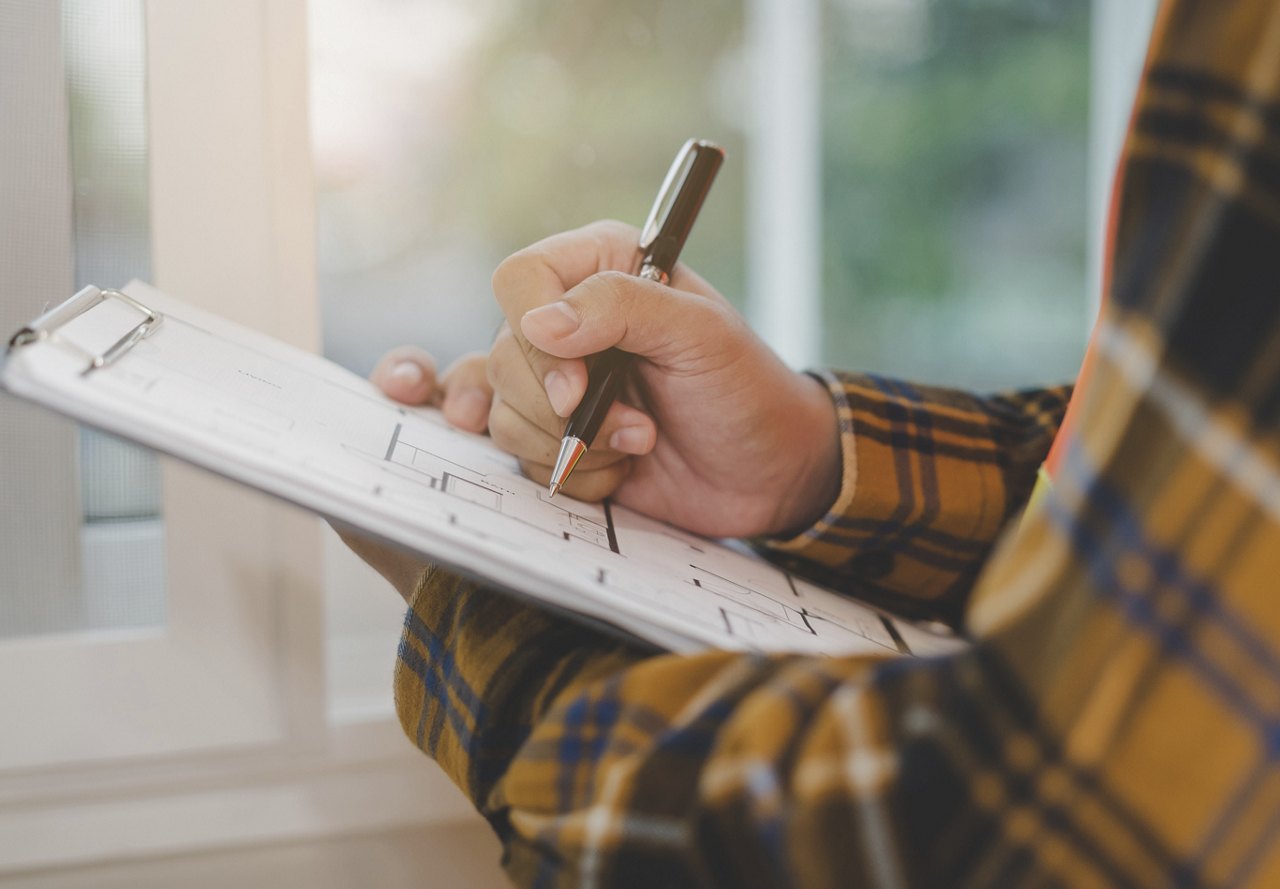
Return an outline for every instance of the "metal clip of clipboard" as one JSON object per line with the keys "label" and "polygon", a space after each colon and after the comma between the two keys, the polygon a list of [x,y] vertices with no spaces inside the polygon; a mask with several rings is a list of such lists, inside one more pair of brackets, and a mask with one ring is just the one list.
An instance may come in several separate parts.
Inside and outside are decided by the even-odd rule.
{"label": "metal clip of clipboard", "polygon": [[[89,363],[81,375],[86,376],[94,371],[108,366],[117,360],[138,342],[151,334],[162,321],[163,316],[122,291],[112,289],[102,290],[87,286],[77,294],[38,318],[17,332],[10,340],[8,346],[10,350],[36,342],[47,341],[57,342],[83,354]],[[57,335],[62,326],[107,299],[113,299],[123,302],[144,316],[141,321],[100,354],[95,354]]]}

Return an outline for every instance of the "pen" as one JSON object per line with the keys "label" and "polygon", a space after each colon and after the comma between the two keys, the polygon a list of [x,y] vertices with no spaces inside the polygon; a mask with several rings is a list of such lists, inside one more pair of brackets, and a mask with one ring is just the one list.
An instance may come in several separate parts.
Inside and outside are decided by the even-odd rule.
{"label": "pen", "polygon": [[[691,139],[682,146],[667,174],[641,233],[638,246],[639,258],[635,274],[640,277],[667,284],[706,196],[724,158],[724,150],[709,141]],[[563,486],[573,469],[595,438],[630,364],[631,354],[612,348],[588,360],[589,379],[583,398],[568,420],[549,486],[550,495],[554,496]]]}

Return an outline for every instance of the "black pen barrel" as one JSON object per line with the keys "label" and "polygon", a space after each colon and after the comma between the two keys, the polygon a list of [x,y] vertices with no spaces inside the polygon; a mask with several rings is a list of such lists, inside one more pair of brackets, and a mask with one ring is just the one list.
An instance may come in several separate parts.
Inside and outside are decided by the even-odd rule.
{"label": "black pen barrel", "polygon": [[572,414],[565,429],[564,437],[576,437],[590,448],[594,446],[594,440],[613,401],[631,363],[631,354],[612,348],[596,356],[589,364],[588,370],[590,381],[582,401]]}

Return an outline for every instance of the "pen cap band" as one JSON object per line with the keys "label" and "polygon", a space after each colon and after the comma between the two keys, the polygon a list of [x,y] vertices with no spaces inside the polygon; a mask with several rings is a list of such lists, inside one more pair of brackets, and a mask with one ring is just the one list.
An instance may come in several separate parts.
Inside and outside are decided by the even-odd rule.
{"label": "pen cap band", "polygon": [[636,276],[665,285],[669,283],[669,274],[651,262],[642,262],[641,268]]}
{"label": "pen cap band", "polygon": [[639,244],[645,263],[656,266],[668,273],[672,270],[724,158],[724,151],[713,143],[703,140],[688,140],[669,169],[661,190],[642,231]]}

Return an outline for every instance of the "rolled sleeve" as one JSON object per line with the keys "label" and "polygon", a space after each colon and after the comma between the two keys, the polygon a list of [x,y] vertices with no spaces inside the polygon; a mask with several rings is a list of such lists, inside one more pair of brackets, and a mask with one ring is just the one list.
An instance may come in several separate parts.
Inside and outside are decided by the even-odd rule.
{"label": "rolled sleeve", "polygon": [[1024,507],[1039,467],[1049,449],[1069,399],[1070,387],[1027,390],[985,397],[948,389],[920,386],[871,374],[826,372],[819,375],[830,391],[839,421],[843,466],[841,489],[830,509],[815,525],[788,539],[764,541],[763,548],[812,573],[817,580],[874,598],[926,603],[934,616],[957,620],[966,597],[1000,530]]}

